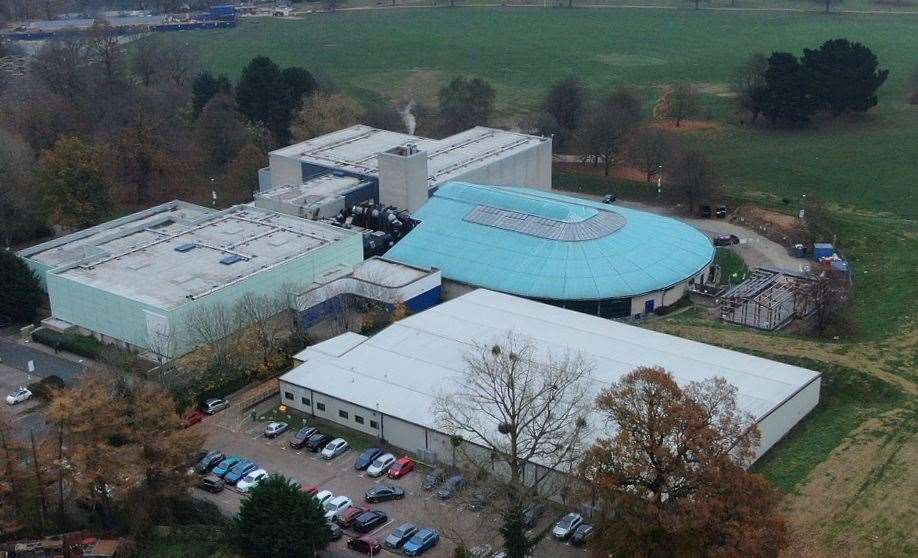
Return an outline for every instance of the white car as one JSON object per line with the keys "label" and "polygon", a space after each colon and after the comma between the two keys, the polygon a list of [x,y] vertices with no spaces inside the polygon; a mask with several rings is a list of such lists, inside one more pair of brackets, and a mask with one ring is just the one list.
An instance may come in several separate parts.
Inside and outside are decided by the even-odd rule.
{"label": "white car", "polygon": [[367,469],[367,475],[371,477],[379,477],[385,474],[396,459],[394,455],[390,453],[385,453],[372,462]]}
{"label": "white car", "polygon": [[237,488],[241,491],[246,492],[261,481],[269,476],[269,473],[263,469],[256,469],[247,475],[237,483]]}
{"label": "white car", "polygon": [[32,392],[23,386],[19,386],[16,390],[11,393],[6,397],[6,402],[10,405],[14,405],[26,401],[32,397]]}
{"label": "white car", "polygon": [[583,518],[578,513],[569,513],[558,521],[553,529],[552,534],[556,539],[563,540],[568,540],[573,533],[583,522]]}
{"label": "white car", "polygon": [[323,459],[330,460],[347,451],[349,445],[347,441],[342,438],[336,438],[327,444],[323,449],[321,453]]}
{"label": "white car", "polygon": [[323,508],[325,511],[326,520],[332,521],[336,514],[352,505],[351,499],[345,496],[337,496],[325,502]]}
{"label": "white car", "polygon": [[287,422],[270,422],[265,428],[264,432],[264,436],[270,438],[274,438],[278,436],[287,430],[289,426]]}
{"label": "white car", "polygon": [[324,506],[325,502],[326,502],[334,497],[334,494],[328,490],[324,490],[319,492],[314,496],[316,500],[318,500],[319,504]]}

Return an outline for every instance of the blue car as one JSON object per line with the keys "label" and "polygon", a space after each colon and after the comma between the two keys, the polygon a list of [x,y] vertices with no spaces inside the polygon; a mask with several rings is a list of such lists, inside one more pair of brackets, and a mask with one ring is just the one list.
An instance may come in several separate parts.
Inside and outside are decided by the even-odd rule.
{"label": "blue car", "polygon": [[225,476],[224,479],[227,484],[234,485],[242,479],[249,473],[257,468],[257,464],[247,459],[243,459],[233,466]]}
{"label": "blue car", "polygon": [[355,470],[365,470],[376,458],[380,456],[383,452],[380,448],[368,448],[356,458],[354,465]]}
{"label": "blue car", "polygon": [[408,542],[404,544],[403,549],[404,553],[409,556],[418,556],[435,546],[439,540],[439,534],[436,530],[429,528],[423,528],[414,535]]}
{"label": "blue car", "polygon": [[229,456],[216,465],[211,472],[216,476],[222,478],[240,461],[243,459],[239,456]]}

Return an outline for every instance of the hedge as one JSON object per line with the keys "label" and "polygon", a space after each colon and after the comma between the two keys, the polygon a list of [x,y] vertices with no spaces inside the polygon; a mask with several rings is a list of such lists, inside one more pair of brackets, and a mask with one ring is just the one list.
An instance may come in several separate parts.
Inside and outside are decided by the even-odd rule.
{"label": "hedge", "polygon": [[92,337],[59,333],[45,328],[41,328],[32,333],[33,340],[53,348],[67,351],[87,358],[96,359],[98,358],[104,346],[101,342]]}

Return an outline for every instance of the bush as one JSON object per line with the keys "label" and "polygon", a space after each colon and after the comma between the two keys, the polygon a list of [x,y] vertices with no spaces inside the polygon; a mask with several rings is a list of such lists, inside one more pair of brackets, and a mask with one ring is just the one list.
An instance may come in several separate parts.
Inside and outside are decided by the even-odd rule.
{"label": "bush", "polygon": [[70,334],[64,334],[43,328],[33,331],[32,338],[33,340],[53,348],[67,351],[91,359],[97,359],[104,348],[103,344],[94,338],[90,337]]}
{"label": "bush", "polygon": [[0,293],[0,315],[7,315],[15,322],[30,322],[36,317],[38,309],[42,305],[43,295],[38,278],[26,264],[15,253],[0,249],[0,285],[4,285]]}
{"label": "bush", "polygon": [[28,389],[32,392],[33,396],[46,400],[50,400],[54,390],[58,390],[64,388],[64,381],[59,377],[55,375],[51,375],[40,380],[40,381],[29,384]]}

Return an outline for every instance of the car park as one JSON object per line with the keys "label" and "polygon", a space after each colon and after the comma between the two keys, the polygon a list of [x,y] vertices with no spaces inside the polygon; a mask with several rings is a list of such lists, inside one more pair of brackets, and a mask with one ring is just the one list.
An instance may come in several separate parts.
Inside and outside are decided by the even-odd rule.
{"label": "car park", "polygon": [[584,524],[579,525],[570,537],[570,543],[575,546],[581,546],[585,545],[591,536],[593,531],[593,526],[588,524],[582,523]]}
{"label": "car park", "polygon": [[365,492],[365,501],[369,503],[374,503],[401,499],[405,497],[405,492],[401,487],[394,485],[381,485],[372,487]]}
{"label": "car park", "polygon": [[228,407],[229,403],[226,399],[213,398],[205,401],[202,406],[202,411],[208,415],[212,415]]}
{"label": "car park", "polygon": [[436,530],[428,528],[421,529],[408,541],[403,546],[403,552],[409,556],[418,556],[434,547],[439,541],[439,534]]}
{"label": "car park", "polygon": [[264,436],[270,438],[274,438],[285,432],[289,427],[288,423],[284,422],[270,422],[265,428],[264,432]]}
{"label": "car park", "polygon": [[381,545],[374,539],[366,535],[359,536],[348,539],[346,544],[349,549],[366,554],[375,555],[382,551]]}
{"label": "car park", "polygon": [[393,549],[397,549],[402,547],[419,529],[416,524],[408,522],[400,525],[387,536],[384,541],[384,545],[388,548]]}
{"label": "car park", "polygon": [[255,469],[247,474],[244,478],[237,483],[237,488],[241,491],[246,492],[257,484],[262,480],[268,477],[269,473],[263,469]]}
{"label": "car park", "polygon": [[337,496],[332,498],[331,498],[324,502],[323,507],[327,521],[328,520],[336,519],[336,515],[340,512],[351,506],[352,502],[350,498],[346,496]]}
{"label": "car park", "polygon": [[395,456],[390,453],[385,453],[380,456],[369,465],[367,469],[367,475],[371,477],[379,477],[385,474],[389,468],[396,460]]}
{"label": "car park", "polygon": [[300,485],[300,489],[310,495],[315,497],[319,492],[319,487],[315,485]]}
{"label": "car park", "polygon": [[736,235],[730,234],[723,234],[715,236],[712,240],[714,246],[727,246],[739,244],[740,240]]}
{"label": "car park", "polygon": [[336,438],[326,444],[321,453],[322,458],[328,460],[333,459],[347,451],[349,447],[348,442],[342,438]]}
{"label": "car park", "polygon": [[33,394],[30,390],[23,386],[19,386],[18,388],[11,393],[7,395],[6,400],[7,404],[12,405],[24,402],[31,398]]}
{"label": "car park", "polygon": [[403,456],[395,461],[388,469],[387,474],[391,479],[398,479],[403,477],[413,470],[414,470],[415,464],[413,460],[406,456]]}
{"label": "car park", "polygon": [[314,495],[314,497],[324,509],[324,504],[328,501],[334,497],[334,495],[331,491],[327,490],[323,490]]}
{"label": "car park", "polygon": [[228,456],[213,467],[212,473],[221,478],[225,477],[228,472],[243,458],[239,456]]}
{"label": "car park", "polygon": [[252,471],[258,468],[257,464],[250,460],[242,459],[228,471],[224,477],[225,482],[232,485],[236,484]]}
{"label": "car park", "polygon": [[352,523],[352,528],[355,532],[362,533],[368,533],[385,524],[388,522],[388,515],[382,511],[376,510],[370,510],[358,516]]}
{"label": "car park", "polygon": [[198,483],[198,487],[212,493],[220,493],[224,488],[225,484],[223,480],[214,475],[211,474],[201,477]]}
{"label": "car park", "polygon": [[361,453],[355,460],[354,467],[357,470],[364,470],[384,452],[379,448],[368,448]]}
{"label": "car park", "polygon": [[333,522],[328,522],[327,526],[331,534],[331,540],[336,541],[342,538],[343,534],[343,531],[340,526],[339,526]]}
{"label": "car park", "polygon": [[370,508],[365,506],[351,504],[344,509],[338,512],[334,520],[343,528],[350,527],[359,516],[371,510]]}
{"label": "car park", "polygon": [[317,433],[318,429],[314,427],[305,426],[298,431],[297,431],[289,442],[289,446],[294,449],[302,449],[307,443],[310,437]]}
{"label": "car park", "polygon": [[194,409],[187,413],[184,418],[184,425],[186,428],[198,423],[202,421],[204,417],[204,413],[198,409]]}
{"label": "car park", "polygon": [[327,434],[319,432],[310,437],[305,446],[310,452],[317,453],[321,451],[333,438]]}
{"label": "car park", "polygon": [[718,218],[725,218],[727,214],[727,206],[723,205],[720,205],[716,207],[715,212],[715,216]]}
{"label": "car park", "polygon": [[461,475],[454,475],[447,479],[443,486],[437,491],[437,496],[441,499],[445,500],[450,498],[463,488],[465,484],[465,478]]}
{"label": "car park", "polygon": [[559,540],[566,540],[570,538],[573,533],[583,522],[583,518],[578,513],[568,513],[557,522],[552,531],[552,535]]}
{"label": "car park", "polygon": [[226,457],[223,452],[214,450],[207,453],[204,457],[200,459],[194,467],[194,470],[199,474],[203,474],[209,471],[225,459]]}
{"label": "car park", "polygon": [[468,508],[472,511],[480,511],[487,507],[492,502],[496,495],[496,491],[492,488],[480,488],[474,491],[469,500]]}
{"label": "car park", "polygon": [[425,477],[422,483],[422,488],[427,491],[431,490],[443,482],[445,476],[444,472],[440,469],[435,468],[429,471]]}

